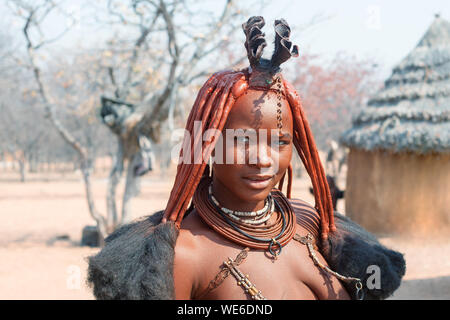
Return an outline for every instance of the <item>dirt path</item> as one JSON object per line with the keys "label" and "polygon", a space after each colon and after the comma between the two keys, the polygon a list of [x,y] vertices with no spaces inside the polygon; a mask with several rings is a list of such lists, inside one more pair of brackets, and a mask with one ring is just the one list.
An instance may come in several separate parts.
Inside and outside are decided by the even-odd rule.
{"label": "dirt path", "polygon": [[387,246],[404,254],[407,265],[407,269],[401,286],[390,299],[450,299],[450,248],[449,233],[445,234],[436,234],[434,239],[418,238],[383,238],[379,240]]}

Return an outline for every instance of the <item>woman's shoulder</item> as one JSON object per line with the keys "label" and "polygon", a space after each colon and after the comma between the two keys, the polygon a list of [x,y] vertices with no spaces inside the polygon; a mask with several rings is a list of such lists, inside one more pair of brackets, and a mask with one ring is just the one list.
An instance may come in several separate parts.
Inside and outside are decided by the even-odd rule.
{"label": "woman's shoulder", "polygon": [[173,223],[160,223],[163,212],[158,212],[153,215],[145,217],[116,229],[105,241],[105,246],[95,255],[88,258],[88,283],[92,286],[94,294],[97,299],[170,299],[174,298],[173,277],[172,271],[173,267],[174,248],[179,233]]}
{"label": "woman's shoulder", "polygon": [[194,253],[198,257],[202,255],[208,256],[212,250],[218,250],[223,247],[229,247],[238,248],[239,246],[229,241],[205,223],[194,208],[183,220],[180,229],[175,251],[180,251]]}
{"label": "woman's shoulder", "polygon": [[203,243],[202,239],[205,233],[204,227],[203,227],[201,222],[196,217],[195,212],[191,212],[188,216],[185,216],[183,220],[179,231],[179,235],[176,243],[175,252],[175,263],[186,265],[191,265],[189,264],[195,263],[199,256],[202,252]]}

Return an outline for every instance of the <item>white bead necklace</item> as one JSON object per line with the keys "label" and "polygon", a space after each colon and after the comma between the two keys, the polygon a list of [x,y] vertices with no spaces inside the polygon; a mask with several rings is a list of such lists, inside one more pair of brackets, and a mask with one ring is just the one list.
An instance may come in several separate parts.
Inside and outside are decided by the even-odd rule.
{"label": "white bead necklace", "polygon": [[[261,209],[257,211],[249,211],[251,212],[243,211],[238,211],[229,209],[221,206],[217,199],[213,196],[212,191],[212,187],[210,184],[208,190],[211,198],[215,205],[220,208],[221,211],[234,220],[244,224],[253,225],[258,225],[264,223],[271,218],[274,207],[274,202],[272,197],[270,195],[265,201],[265,206]],[[254,217],[254,220],[244,219],[240,218],[243,217]]]}

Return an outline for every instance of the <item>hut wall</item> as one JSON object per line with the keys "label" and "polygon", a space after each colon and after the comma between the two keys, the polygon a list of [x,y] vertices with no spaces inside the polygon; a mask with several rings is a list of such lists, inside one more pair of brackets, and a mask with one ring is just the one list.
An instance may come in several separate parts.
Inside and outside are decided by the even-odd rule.
{"label": "hut wall", "polygon": [[398,234],[432,234],[441,230],[449,230],[450,224],[450,154],[437,154],[419,155],[411,153],[392,153],[381,151],[368,151],[352,148],[349,153],[346,193],[346,215],[370,231],[379,235]]}

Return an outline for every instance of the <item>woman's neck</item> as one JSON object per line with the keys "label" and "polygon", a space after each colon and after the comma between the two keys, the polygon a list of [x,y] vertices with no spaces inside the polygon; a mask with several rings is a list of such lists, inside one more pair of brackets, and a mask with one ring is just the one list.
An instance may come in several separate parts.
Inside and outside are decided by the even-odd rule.
{"label": "woman's neck", "polygon": [[233,193],[218,180],[213,178],[212,189],[212,193],[217,200],[221,206],[231,210],[238,211],[247,211],[245,212],[256,211],[262,209],[265,205],[265,199],[254,201],[249,201],[244,199]]}

